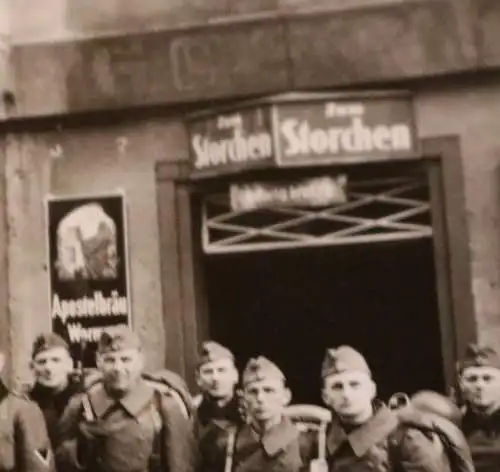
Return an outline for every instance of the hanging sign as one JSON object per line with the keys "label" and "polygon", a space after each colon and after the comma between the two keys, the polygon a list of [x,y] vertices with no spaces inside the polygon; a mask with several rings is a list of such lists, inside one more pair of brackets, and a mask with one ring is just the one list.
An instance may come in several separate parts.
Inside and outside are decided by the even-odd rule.
{"label": "hanging sign", "polygon": [[131,305],[129,284],[125,200],[123,194],[108,194],[92,196],[72,197],[60,197],[52,196],[46,199],[46,214],[48,242],[48,261],[52,330],[63,337],[69,344],[73,358],[83,367],[94,367],[96,343],[104,329],[109,330],[131,324]]}
{"label": "hanging sign", "polygon": [[277,160],[280,165],[313,164],[329,161],[337,162],[364,161],[410,157],[415,157],[418,151],[412,101],[408,96],[368,96],[362,98],[346,97],[334,99],[318,99],[279,103],[276,107],[276,119],[274,123],[277,137]]}
{"label": "hanging sign", "polygon": [[329,94],[302,93],[273,96],[226,111],[215,110],[190,118],[187,123],[192,171],[193,176],[224,175],[248,169],[305,165],[318,165],[381,161],[395,159],[413,158],[419,155],[418,139],[411,96],[401,92],[366,92],[361,93]]}
{"label": "hanging sign", "polygon": [[212,115],[190,120],[188,124],[192,168],[194,173],[201,173],[245,169],[259,167],[272,162],[274,155],[270,113],[269,107],[255,107],[229,113]]}
{"label": "hanging sign", "polygon": [[320,207],[347,202],[346,188],[347,178],[344,174],[337,177],[326,176],[299,180],[291,182],[256,182],[240,184],[231,184],[230,189],[230,203],[233,211],[247,211],[262,208],[266,208],[278,206]]}

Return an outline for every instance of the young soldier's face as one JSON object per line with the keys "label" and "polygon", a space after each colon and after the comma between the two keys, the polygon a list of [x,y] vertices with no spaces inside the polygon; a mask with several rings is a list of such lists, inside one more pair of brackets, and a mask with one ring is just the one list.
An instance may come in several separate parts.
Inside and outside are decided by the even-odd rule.
{"label": "young soldier's face", "polygon": [[460,378],[460,386],[462,394],[465,400],[472,405],[481,408],[486,408],[500,404],[500,370],[492,367],[475,366],[466,368],[463,372]]}
{"label": "young soldier's face", "polygon": [[323,396],[324,402],[338,415],[347,419],[361,416],[372,410],[372,403],[376,393],[376,387],[370,376],[363,372],[351,371],[328,376],[324,379]]}
{"label": "young soldier's face", "polygon": [[140,379],[144,365],[144,357],[141,351],[137,349],[128,349],[119,351],[100,354],[98,357],[98,366],[103,375],[103,379],[107,387],[116,391],[127,391]]}
{"label": "young soldier's face", "polygon": [[238,373],[232,359],[221,359],[206,363],[200,366],[197,373],[197,382],[202,392],[214,398],[227,398],[233,396],[235,386],[238,381]]}
{"label": "young soldier's face", "polygon": [[32,370],[36,380],[40,384],[46,387],[55,389],[59,388],[63,388],[67,385],[69,376],[73,369],[73,362],[67,350],[61,347],[57,347],[39,353],[33,360],[31,364]]}
{"label": "young soldier's face", "polygon": [[244,400],[247,413],[254,419],[258,421],[266,421],[280,417],[283,413],[284,409],[291,399],[291,393],[285,386],[282,379],[269,378],[250,383],[244,387]]}

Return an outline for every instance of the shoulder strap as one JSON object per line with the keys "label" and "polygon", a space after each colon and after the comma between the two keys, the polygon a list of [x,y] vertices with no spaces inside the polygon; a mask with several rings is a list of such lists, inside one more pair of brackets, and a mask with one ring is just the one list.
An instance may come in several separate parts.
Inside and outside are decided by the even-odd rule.
{"label": "shoulder strap", "polygon": [[229,428],[228,437],[226,451],[226,457],[224,469],[224,472],[232,472],[234,456],[236,444],[236,438],[238,429],[237,426]]}
{"label": "shoulder strap", "polygon": [[86,421],[91,422],[96,420],[96,416],[94,412],[90,401],[90,397],[88,392],[85,392],[82,396],[82,411],[83,417]]}
{"label": "shoulder strap", "polygon": [[388,453],[390,468],[391,472],[404,472],[402,465],[401,448],[404,437],[404,428],[398,427],[394,434],[388,438]]}
{"label": "shoulder strap", "polygon": [[150,460],[150,470],[154,471],[159,470],[167,470],[167,459],[164,454],[165,447],[164,446],[167,432],[165,430],[166,420],[162,406],[162,393],[155,389],[154,392],[153,401],[151,404],[151,414],[155,433],[153,439],[152,453]]}

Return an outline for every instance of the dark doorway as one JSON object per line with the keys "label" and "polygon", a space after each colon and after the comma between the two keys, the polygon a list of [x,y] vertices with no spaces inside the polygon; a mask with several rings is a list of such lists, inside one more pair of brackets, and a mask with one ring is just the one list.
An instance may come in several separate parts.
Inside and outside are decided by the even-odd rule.
{"label": "dark doorway", "polygon": [[444,380],[432,240],[430,238],[410,241],[316,248],[206,256],[205,265],[211,338],[228,345],[234,352],[241,368],[250,356],[262,354],[274,360],[286,374],[296,402],[320,403],[320,367],[326,348],[347,343],[361,351],[369,361],[378,385],[380,397],[385,400],[396,391],[411,393],[422,388],[444,391]]}

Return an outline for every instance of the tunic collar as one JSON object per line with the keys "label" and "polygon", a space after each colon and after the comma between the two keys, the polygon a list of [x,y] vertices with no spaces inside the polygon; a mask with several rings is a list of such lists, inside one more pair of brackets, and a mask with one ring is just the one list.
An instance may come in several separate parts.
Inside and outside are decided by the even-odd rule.
{"label": "tunic collar", "polygon": [[154,389],[141,379],[138,384],[122,398],[117,400],[110,396],[105,389],[102,383],[100,383],[91,389],[89,393],[90,402],[97,417],[100,418],[106,414],[114,405],[121,405],[131,416],[135,416],[152,400],[154,393]]}
{"label": "tunic collar", "polygon": [[336,452],[341,445],[347,441],[357,457],[363,456],[370,448],[384,439],[398,426],[398,420],[396,414],[383,405],[379,407],[373,416],[367,422],[348,434],[344,430],[340,422],[335,420],[332,423],[327,436],[327,450],[330,455]]}

